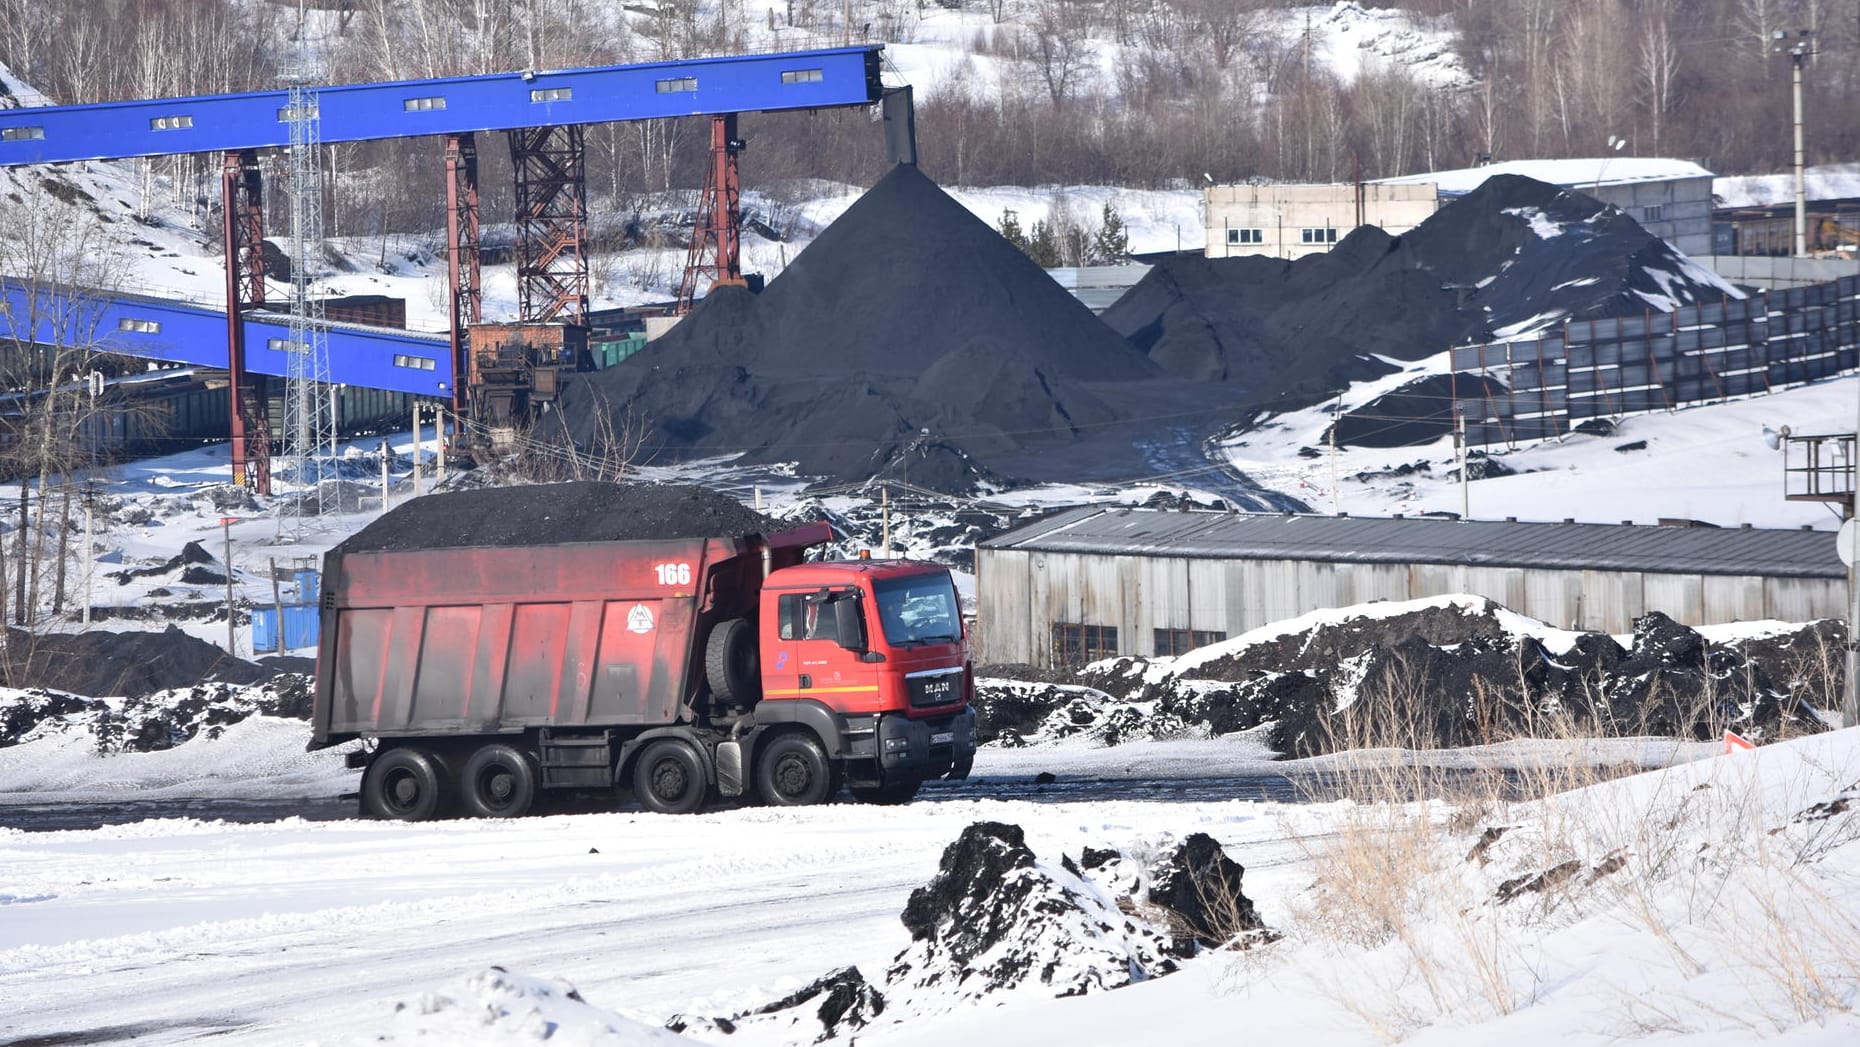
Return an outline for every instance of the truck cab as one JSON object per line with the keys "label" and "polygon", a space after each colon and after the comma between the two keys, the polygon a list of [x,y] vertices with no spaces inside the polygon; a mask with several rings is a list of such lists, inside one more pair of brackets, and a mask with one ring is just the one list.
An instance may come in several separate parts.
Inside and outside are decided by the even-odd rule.
{"label": "truck cab", "polygon": [[861,798],[897,802],[914,795],[920,782],[934,777],[967,777],[975,753],[971,671],[957,593],[948,572],[936,564],[889,560],[855,560],[803,564],[774,571],[763,583],[758,626],[763,693],[754,711],[757,722],[797,722],[804,719],[836,726],[845,741],[841,757],[847,784]]}

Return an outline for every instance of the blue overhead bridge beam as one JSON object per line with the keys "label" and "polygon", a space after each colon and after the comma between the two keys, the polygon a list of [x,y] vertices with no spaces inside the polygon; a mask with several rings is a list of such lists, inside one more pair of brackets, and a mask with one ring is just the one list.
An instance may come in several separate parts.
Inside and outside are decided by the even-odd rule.
{"label": "blue overhead bridge beam", "polygon": [[[324,144],[392,138],[664,118],[863,105],[882,101],[878,44],[864,46],[587,68],[319,87],[315,92],[319,140]],[[290,138],[290,94],[276,91],[0,110],[0,167],[88,160],[117,159],[288,146]]]}
{"label": "blue overhead bridge beam", "polygon": [[[56,345],[81,345],[99,351],[171,363],[225,369],[229,365],[224,311],[136,295],[76,299],[33,292],[14,282],[0,282],[0,340]],[[324,324],[330,382],[449,400],[454,377],[447,336],[341,323]],[[246,372],[288,378],[291,369],[289,316],[255,311],[245,313]]]}

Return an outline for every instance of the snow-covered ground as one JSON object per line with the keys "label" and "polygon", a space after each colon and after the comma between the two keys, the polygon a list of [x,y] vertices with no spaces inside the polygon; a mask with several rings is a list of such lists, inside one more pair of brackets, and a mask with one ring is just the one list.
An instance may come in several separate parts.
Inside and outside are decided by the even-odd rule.
{"label": "snow-covered ground", "polygon": [[[1209,833],[1247,870],[1243,888],[1280,941],[1243,952],[1204,952],[1170,976],[1067,1000],[1022,987],[999,1002],[935,1013],[888,1011],[856,1038],[866,1044],[1230,1042],[1236,1028],[1261,1042],[1598,1043],[1644,1038],[1671,1042],[1845,1044],[1860,1036],[1860,820],[1860,731],[1848,730],[1721,757],[1695,746],[1676,767],[1590,787],[1537,804],[1429,805],[993,801],[943,789],[905,808],[729,809],[685,817],[616,812],[406,826],[362,821],[237,825],[178,819],[79,832],[0,832],[0,1031],[6,1041],[279,1044],[389,1042],[630,1044],[671,1041],[656,1027],[673,1015],[733,1015],[849,963],[876,977],[910,941],[899,914],[964,826],[984,820],[1020,825],[1043,865],[1102,846],[1149,854],[1193,831]],[[304,727],[259,719],[172,752],[202,775],[201,792],[243,796],[282,776],[322,796],[354,786],[333,758],[310,774],[284,739]],[[1118,774],[1107,750],[1053,748],[984,754],[978,775]],[[1196,743],[1175,750],[1204,776],[1260,769],[1267,754],[1248,743]],[[804,1027],[746,1026],[734,1036],[703,1032],[696,1043],[811,1043]],[[125,783],[169,778],[154,755],[115,757]]]}
{"label": "snow-covered ground", "polygon": [[[1853,432],[1860,412],[1860,382],[1849,375],[1759,397],[1620,419],[1610,437],[1579,434],[1503,453],[1502,462],[1518,474],[1475,480],[1464,487],[1448,475],[1459,467],[1450,435],[1425,446],[1390,449],[1341,447],[1333,456],[1323,439],[1333,404],[1289,413],[1226,443],[1224,452],[1235,466],[1266,486],[1297,495],[1318,512],[1378,515],[1468,511],[1476,519],[1653,523],[1662,518],[1695,519],[1722,526],[1837,528],[1841,519],[1826,503],[1784,500],[1784,454],[1767,446],[1765,431],[1787,426],[1798,435]],[[1352,388],[1341,400],[1346,411],[1423,374],[1445,371],[1444,354],[1381,380]],[[1299,448],[1311,448],[1315,456],[1299,456]]]}

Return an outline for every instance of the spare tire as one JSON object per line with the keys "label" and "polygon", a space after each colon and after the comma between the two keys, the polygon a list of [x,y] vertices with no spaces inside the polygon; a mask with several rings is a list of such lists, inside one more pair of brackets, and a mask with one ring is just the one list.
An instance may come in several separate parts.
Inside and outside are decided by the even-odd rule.
{"label": "spare tire", "polygon": [[749,704],[757,700],[760,693],[759,658],[754,630],[747,619],[737,618],[719,622],[712,628],[707,639],[705,665],[707,682],[713,694],[723,702]]}

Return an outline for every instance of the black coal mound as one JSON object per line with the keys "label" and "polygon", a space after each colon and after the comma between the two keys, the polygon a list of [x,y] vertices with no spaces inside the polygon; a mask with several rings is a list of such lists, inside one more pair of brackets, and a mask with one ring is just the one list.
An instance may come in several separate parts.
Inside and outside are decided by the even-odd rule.
{"label": "black coal mound", "polygon": [[554,484],[481,488],[433,494],[401,504],[337,546],[339,552],[367,552],[470,547],[502,547],[544,542],[581,542],[627,540],[662,540],[714,536],[738,536],[784,529],[783,525],[758,514],[725,495],[695,486],[643,484],[624,485],[587,481]]}
{"label": "black coal mound", "polygon": [[[1519,737],[1655,735],[1710,740],[1727,728],[1761,742],[1827,729],[1815,707],[1832,707],[1842,688],[1839,623],[1813,623],[1781,635],[1716,646],[1657,611],[1638,618],[1630,650],[1603,633],[1583,634],[1566,650],[1550,651],[1535,637],[1508,631],[1489,600],[1472,606],[1434,606],[1399,615],[1351,618],[1253,645],[1180,674],[1146,680],[1144,659],[1118,659],[1068,674],[1039,673],[1036,680],[978,679],[977,710],[1000,743],[1082,736],[1110,743],[1198,731],[1225,734],[1271,725],[1271,746],[1289,756],[1319,755],[1357,746],[1460,747]],[[988,669],[1006,676],[1013,666]]]}
{"label": "black coal mound", "polygon": [[228,655],[220,648],[171,626],[161,632],[97,632],[32,635],[17,629],[7,630],[12,686],[43,688],[96,697],[137,697],[159,691],[190,687],[208,680],[247,685],[271,678],[276,672]]}
{"label": "black coal mound", "polygon": [[173,576],[190,584],[195,584],[197,579],[205,579],[197,584],[225,584],[224,574],[204,569],[203,565],[217,565],[218,561],[197,542],[191,541],[185,544],[182,551],[161,564],[143,568],[134,568],[107,573],[106,577],[113,579],[120,585],[139,578]]}
{"label": "black coal mound", "polygon": [[[1239,935],[1264,929],[1254,905],[1242,890],[1244,868],[1230,858],[1216,840],[1204,833],[1192,833],[1149,870],[1147,902],[1162,908],[1179,931],[1179,936],[1208,947],[1219,947],[1232,941]],[[1186,939],[1176,946],[1192,955],[1193,945]]]}
{"label": "black coal mound", "polygon": [[837,969],[774,1001],[730,1017],[708,1017],[679,1014],[666,1021],[666,1027],[676,1033],[734,1034],[744,1023],[770,1024],[769,1020],[788,1024],[790,1035],[812,1035],[818,1043],[868,1026],[885,1011],[886,1002],[882,993],[868,982],[855,965]]}
{"label": "black coal mound", "polygon": [[[1463,343],[1561,320],[1631,315],[1724,296],[1723,285],[1617,209],[1584,194],[1516,175],[1502,175],[1443,207],[1420,226],[1397,239],[1374,227],[1358,228],[1328,253],[1297,259],[1177,257],[1163,261],[1104,314],[1105,321],[1172,374],[1238,386],[1252,404],[1287,410],[1317,402],[1351,382],[1390,373],[1383,359],[1414,361]],[[1444,424],[1411,424],[1398,436],[1422,443],[1447,431]],[[1339,440],[1390,432],[1386,422],[1339,430]]]}
{"label": "black coal mound", "polygon": [[1161,373],[989,226],[949,197],[914,166],[896,166],[759,294],[722,287],[647,351],[603,372],[576,376],[564,389],[558,416],[570,437],[584,446],[595,438],[602,418],[630,415],[651,428],[648,449],[683,457],[743,451],[751,462],[796,462],[802,473],[852,481],[885,474],[946,491],[967,491],[978,480],[996,476],[995,459],[1032,446],[1072,444],[1121,413],[1085,383],[1140,383]]}
{"label": "black coal mound", "polygon": [[0,698],[0,749],[13,745],[34,732],[89,735],[98,754],[165,750],[197,737],[218,737],[225,728],[256,715],[309,720],[312,682],[308,675],[283,674],[258,684],[210,683],[115,701],[49,691],[21,690]]}
{"label": "black coal mound", "polygon": [[1241,890],[1243,871],[1209,835],[1196,833],[1146,865],[1115,849],[1085,848],[1079,863],[1064,855],[1055,868],[1038,861],[1015,824],[973,823],[944,852],[935,878],[912,894],[901,917],[913,940],[893,961],[880,985],[871,985],[855,967],[840,968],[775,1001],[725,1017],[675,1016],[667,1025],[675,1031],[732,1034],[748,1026],[783,1025],[790,1043],[798,1033],[822,1042],[866,1028],[880,1017],[891,1023],[971,1005],[996,993],[1026,989],[1064,997],[1112,989],[1177,971],[1180,961],[1207,948],[1248,948],[1275,940]]}

